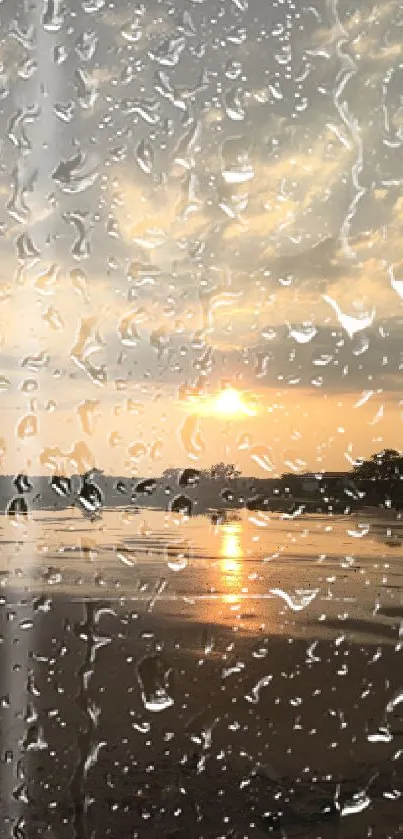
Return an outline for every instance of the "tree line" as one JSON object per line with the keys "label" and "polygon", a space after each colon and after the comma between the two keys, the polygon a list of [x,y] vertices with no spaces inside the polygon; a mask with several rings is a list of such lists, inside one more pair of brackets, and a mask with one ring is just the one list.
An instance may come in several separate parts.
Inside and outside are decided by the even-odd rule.
{"label": "tree line", "polygon": [[[358,460],[350,473],[356,480],[366,480],[386,482],[393,484],[400,485],[400,481],[403,480],[403,454],[399,451],[391,448],[387,448],[374,454],[368,460],[362,459]],[[233,479],[241,476],[241,471],[232,463],[227,464],[222,461],[201,472],[203,476],[215,479]]]}

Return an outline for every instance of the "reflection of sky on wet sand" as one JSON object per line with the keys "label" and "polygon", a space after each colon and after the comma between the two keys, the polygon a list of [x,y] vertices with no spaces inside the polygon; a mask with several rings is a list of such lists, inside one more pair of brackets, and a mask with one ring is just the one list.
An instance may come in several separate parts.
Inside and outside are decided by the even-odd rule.
{"label": "reflection of sky on wet sand", "polygon": [[234,625],[240,631],[257,632],[260,627],[273,634],[330,634],[337,622],[345,632],[353,622],[375,633],[384,608],[393,607],[399,600],[403,582],[403,569],[400,550],[393,543],[385,544],[379,540],[379,521],[374,523],[340,517],[307,516],[289,520],[278,515],[266,516],[264,526],[245,511],[238,520],[215,526],[202,517],[188,519],[174,514],[145,510],[139,515],[129,511],[108,510],[99,521],[91,522],[74,509],[55,513],[42,512],[18,521],[3,516],[0,520],[0,585],[5,589],[28,593],[61,594],[71,599],[100,598],[111,599],[128,598],[142,609],[214,623]]}

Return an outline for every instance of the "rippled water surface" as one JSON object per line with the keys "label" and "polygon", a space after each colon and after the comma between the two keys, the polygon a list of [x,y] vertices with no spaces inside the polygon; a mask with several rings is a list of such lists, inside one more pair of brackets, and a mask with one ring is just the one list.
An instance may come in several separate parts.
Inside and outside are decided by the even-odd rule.
{"label": "rippled water surface", "polygon": [[385,817],[395,831],[400,805],[403,682],[400,665],[403,618],[402,582],[403,564],[399,545],[400,522],[363,513],[356,517],[298,516],[239,512],[217,526],[204,517],[190,518],[144,509],[139,512],[107,510],[96,523],[85,519],[76,511],[40,512],[19,521],[1,518],[2,672],[7,675],[2,684],[2,807],[4,824],[21,825],[27,836],[159,836],[274,835],[367,836],[372,824],[382,837]]}

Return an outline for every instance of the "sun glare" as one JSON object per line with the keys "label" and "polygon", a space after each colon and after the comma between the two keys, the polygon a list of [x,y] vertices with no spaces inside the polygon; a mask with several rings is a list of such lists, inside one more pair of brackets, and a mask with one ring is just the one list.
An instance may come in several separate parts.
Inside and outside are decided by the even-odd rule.
{"label": "sun glare", "polygon": [[214,394],[197,396],[191,394],[187,397],[186,401],[194,404],[196,413],[200,416],[205,416],[216,417],[220,416],[234,419],[241,418],[246,416],[253,417],[257,415],[258,411],[257,404],[235,388],[226,386]]}
{"label": "sun glare", "polygon": [[248,405],[244,401],[240,392],[233,388],[226,388],[219,393],[215,398],[214,403],[214,408],[217,413],[228,416],[253,415],[254,413]]}
{"label": "sun glare", "polygon": [[216,397],[215,404],[216,410],[221,413],[232,415],[243,411],[243,403],[239,392],[233,389],[225,389]]}

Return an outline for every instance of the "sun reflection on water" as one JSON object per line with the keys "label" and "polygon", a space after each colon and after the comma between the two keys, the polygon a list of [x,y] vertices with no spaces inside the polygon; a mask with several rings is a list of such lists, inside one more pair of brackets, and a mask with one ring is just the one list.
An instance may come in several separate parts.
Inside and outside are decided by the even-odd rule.
{"label": "sun reflection on water", "polygon": [[219,563],[221,582],[224,588],[229,589],[223,596],[224,602],[233,605],[239,603],[239,591],[241,587],[242,575],[242,564],[243,552],[241,539],[242,533],[242,526],[240,522],[222,524],[220,531],[221,540],[219,550],[220,563]]}

